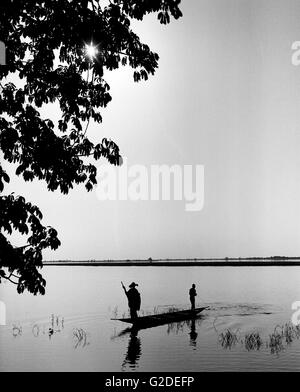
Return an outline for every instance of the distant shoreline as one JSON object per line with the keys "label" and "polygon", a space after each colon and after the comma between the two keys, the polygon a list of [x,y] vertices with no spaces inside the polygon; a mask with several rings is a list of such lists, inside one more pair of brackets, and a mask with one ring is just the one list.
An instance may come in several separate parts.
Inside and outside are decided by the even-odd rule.
{"label": "distant shoreline", "polygon": [[155,267],[170,266],[174,267],[211,266],[230,267],[269,266],[300,266],[300,258],[289,258],[243,258],[235,259],[237,258],[215,259],[164,259],[132,260],[100,260],[72,261],[70,260],[46,261],[42,264],[46,266],[120,266],[145,266]]}

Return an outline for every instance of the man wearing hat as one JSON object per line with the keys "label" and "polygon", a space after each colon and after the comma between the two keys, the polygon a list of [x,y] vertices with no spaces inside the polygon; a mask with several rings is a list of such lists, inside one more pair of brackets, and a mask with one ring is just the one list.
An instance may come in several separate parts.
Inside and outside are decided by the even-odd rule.
{"label": "man wearing hat", "polygon": [[137,313],[140,309],[141,303],[141,299],[140,294],[136,288],[139,285],[134,282],[132,282],[129,286],[129,290],[126,290],[125,286],[124,285],[122,281],[121,283],[128,300],[128,304],[130,311],[130,317],[133,319],[137,318]]}

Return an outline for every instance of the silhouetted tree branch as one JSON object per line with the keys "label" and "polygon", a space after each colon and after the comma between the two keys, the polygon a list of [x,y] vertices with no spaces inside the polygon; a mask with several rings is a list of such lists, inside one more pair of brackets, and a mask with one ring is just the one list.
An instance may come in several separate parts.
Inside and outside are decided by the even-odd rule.
{"label": "silhouetted tree branch", "polygon": [[[38,179],[45,182],[49,191],[59,190],[66,195],[75,184],[84,183],[87,191],[91,191],[96,184],[97,171],[94,163],[80,159],[89,157],[96,161],[105,157],[112,165],[118,165],[121,160],[119,148],[114,142],[104,137],[99,138],[102,142],[94,143],[87,138],[87,130],[91,121],[101,124],[102,120],[101,112],[111,100],[110,87],[103,78],[104,70],[113,70],[126,65],[132,68],[134,81],[146,80],[157,69],[159,56],[140,40],[131,27],[132,19],[142,20],[148,13],[156,13],[161,24],[170,23],[170,17],[177,19],[182,15],[179,6],[180,0],[111,0],[107,2],[88,0],[33,1],[17,0],[0,0],[0,40],[6,44],[7,65],[0,67],[1,90],[0,95],[0,147],[5,161],[16,165],[16,175],[27,181]],[[44,293],[46,283],[38,271],[42,266],[42,251],[47,248],[56,249],[60,244],[55,229],[41,225],[42,215],[38,208],[19,196],[4,194],[5,186],[11,180],[0,163],[0,279],[6,279],[16,284],[19,294],[26,289],[35,294]],[[44,105],[56,102],[60,105],[61,117],[56,125],[50,118],[42,118],[40,110]],[[10,243],[7,237],[17,231],[27,237],[28,246],[16,248]],[[91,43],[97,46],[98,52],[94,59],[86,58],[85,45]],[[22,83],[11,83],[10,75],[18,76]],[[92,73],[92,80],[83,78],[90,69]],[[4,268],[15,274],[6,276]]]}

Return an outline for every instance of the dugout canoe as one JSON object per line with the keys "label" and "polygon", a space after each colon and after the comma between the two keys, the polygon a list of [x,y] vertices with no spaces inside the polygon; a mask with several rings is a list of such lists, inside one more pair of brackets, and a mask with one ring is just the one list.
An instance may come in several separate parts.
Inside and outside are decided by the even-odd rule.
{"label": "dugout canoe", "polygon": [[146,328],[170,323],[174,322],[183,321],[196,318],[203,310],[208,309],[208,307],[200,307],[202,308],[197,308],[193,310],[184,310],[172,312],[150,315],[139,317],[135,319],[127,318],[114,318],[110,320],[115,320],[130,324],[131,324],[135,327],[142,328]]}

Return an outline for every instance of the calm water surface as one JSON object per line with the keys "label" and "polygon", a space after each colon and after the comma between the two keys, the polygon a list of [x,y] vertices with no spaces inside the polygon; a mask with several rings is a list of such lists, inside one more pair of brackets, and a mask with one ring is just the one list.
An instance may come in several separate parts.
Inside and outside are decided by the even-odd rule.
{"label": "calm water surface", "polygon": [[[18,295],[10,284],[0,285],[0,300],[6,303],[7,311],[7,326],[0,326],[0,371],[250,371],[300,371],[300,338],[274,352],[266,344],[275,327],[290,321],[293,313],[291,306],[293,302],[300,301],[300,267],[294,267],[94,267],[52,267],[44,267],[43,272],[48,284],[46,296]],[[188,290],[192,283],[197,283],[198,305],[209,305],[210,309],[194,322],[170,324],[134,332],[130,331],[124,323],[109,320],[116,315],[120,317],[127,312],[127,303],[120,283],[121,279],[127,285],[133,281],[138,282],[142,298],[142,313],[162,312],[172,306],[179,308],[188,307]],[[259,350],[247,350],[244,339],[245,334],[259,331],[263,343]],[[236,333],[238,340],[234,346],[225,348],[221,343],[220,334],[228,330]]]}

